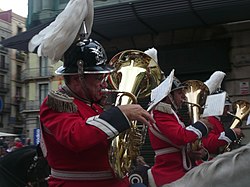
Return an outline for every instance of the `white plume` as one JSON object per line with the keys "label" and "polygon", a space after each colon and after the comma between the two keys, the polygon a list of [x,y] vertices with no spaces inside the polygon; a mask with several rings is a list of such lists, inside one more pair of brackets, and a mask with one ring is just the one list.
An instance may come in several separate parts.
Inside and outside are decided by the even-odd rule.
{"label": "white plume", "polygon": [[65,52],[79,35],[83,32],[83,28],[84,22],[87,30],[87,35],[84,37],[88,38],[91,32],[92,27],[93,23],[94,9],[93,4],[93,0],[70,0],[65,8],[56,18],[51,24],[42,30],[29,41],[29,45],[28,47],[30,52],[34,52],[34,51],[38,46],[37,52],[38,56],[44,56],[49,58],[54,61],[54,63],[60,60]]}
{"label": "white plume", "polygon": [[143,52],[148,55],[158,63],[157,50],[155,48],[151,48],[145,51]]}
{"label": "white plume", "polygon": [[204,82],[204,84],[208,87],[210,94],[214,93],[217,89],[221,88],[221,84],[226,74],[224,72],[220,71],[215,71],[210,77],[207,81]]}

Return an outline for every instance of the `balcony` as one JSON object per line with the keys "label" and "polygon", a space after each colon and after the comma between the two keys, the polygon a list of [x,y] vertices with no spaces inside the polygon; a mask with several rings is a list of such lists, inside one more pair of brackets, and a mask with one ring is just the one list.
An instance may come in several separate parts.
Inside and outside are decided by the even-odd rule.
{"label": "balcony", "polygon": [[0,45],[0,52],[2,52],[6,54],[8,53],[8,48],[6,48]]}
{"label": "balcony", "polygon": [[52,77],[54,74],[53,67],[47,67],[43,68],[33,68],[24,70],[22,73],[21,79],[22,81],[29,80],[39,79],[48,78]]}
{"label": "balcony", "polygon": [[3,106],[2,112],[5,113],[10,113],[11,111],[11,104],[9,103],[4,103]]}
{"label": "balcony", "polygon": [[12,125],[16,127],[23,127],[23,119],[22,119],[18,117],[9,117],[9,125]]}
{"label": "balcony", "polygon": [[16,60],[24,62],[26,58],[26,54],[22,51],[16,51]]}
{"label": "balcony", "polygon": [[0,81],[0,91],[1,93],[5,93],[9,91],[10,87],[10,84],[2,83]]}
{"label": "balcony", "polygon": [[9,64],[4,62],[1,62],[0,60],[0,71],[2,72],[6,72],[4,73],[8,72],[9,68]]}
{"label": "balcony", "polygon": [[38,112],[40,109],[40,101],[36,100],[31,100],[29,101],[25,101],[21,102],[20,107],[20,111],[21,113],[28,112],[35,112],[33,111]]}

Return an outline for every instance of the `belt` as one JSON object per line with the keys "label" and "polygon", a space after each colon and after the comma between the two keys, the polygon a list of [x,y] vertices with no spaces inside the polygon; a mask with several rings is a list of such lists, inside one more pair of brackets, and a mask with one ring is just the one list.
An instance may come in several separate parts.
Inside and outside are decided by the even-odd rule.
{"label": "belt", "polygon": [[51,169],[51,176],[55,178],[66,180],[101,180],[110,179],[114,178],[113,175],[112,171],[68,171],[56,170],[52,168]]}
{"label": "belt", "polygon": [[166,148],[155,150],[155,152],[156,156],[170,153],[179,152],[180,152],[180,150],[174,147],[168,147],[170,148]]}

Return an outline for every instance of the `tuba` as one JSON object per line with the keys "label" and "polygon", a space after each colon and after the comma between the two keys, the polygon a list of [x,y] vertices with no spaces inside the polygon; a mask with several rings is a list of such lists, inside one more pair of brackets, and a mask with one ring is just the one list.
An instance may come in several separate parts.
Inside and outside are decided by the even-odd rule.
{"label": "tuba", "polygon": [[233,101],[232,107],[235,112],[233,121],[230,127],[232,129],[238,127],[240,127],[242,123],[242,121],[250,112],[250,103],[244,100],[238,100],[234,102]]}
{"label": "tuba", "polygon": [[[153,89],[159,85],[162,78],[162,74],[160,69],[157,63],[149,56],[142,51],[134,50],[127,50],[117,54],[110,60],[110,64],[116,68],[116,71],[110,74],[108,78],[108,82],[113,90],[108,90],[108,92],[116,92],[115,106],[121,105],[132,104],[136,104],[138,98],[144,98],[150,95],[152,89]],[[140,148],[144,143],[146,136],[147,131],[147,127],[143,124],[139,127],[136,121],[131,121],[131,128],[121,133],[116,137],[112,140],[109,152],[109,158],[110,164],[113,169],[116,176],[122,179],[131,169],[132,163],[140,153]]]}
{"label": "tuba", "polygon": [[[205,103],[208,93],[209,95],[209,90],[207,86],[202,82],[198,80],[190,80],[183,82],[183,84],[185,86],[184,90],[186,98],[186,100],[185,102],[188,106],[189,115],[192,124],[196,122],[200,119],[200,115],[202,114],[202,107]],[[195,150],[199,150],[199,149],[201,146],[201,142],[202,141],[198,140],[191,144],[191,149],[195,151]]]}
{"label": "tuba", "polygon": [[[244,100],[238,100],[234,102],[233,101],[232,108],[235,114],[228,113],[233,116],[234,116],[232,123],[230,127],[230,129],[237,128],[241,126],[242,125],[242,121],[250,112],[250,103]],[[239,140],[238,140],[234,142],[230,143],[225,147],[224,152],[228,152],[231,151],[234,143],[239,144],[241,140],[240,138]]]}

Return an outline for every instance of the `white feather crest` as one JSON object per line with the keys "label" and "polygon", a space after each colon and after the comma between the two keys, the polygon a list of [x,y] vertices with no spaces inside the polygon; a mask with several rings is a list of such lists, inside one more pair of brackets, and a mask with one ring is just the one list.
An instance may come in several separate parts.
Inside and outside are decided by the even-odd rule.
{"label": "white feather crest", "polygon": [[54,63],[60,60],[65,52],[79,35],[78,33],[82,31],[81,27],[84,21],[87,29],[87,34],[86,38],[88,38],[91,32],[92,27],[93,23],[94,9],[93,4],[93,0],[70,0],[65,8],[56,18],[51,24],[42,30],[29,41],[29,45],[28,47],[30,52],[34,52],[34,51],[38,46],[37,52],[38,56],[42,56],[50,58]]}
{"label": "white feather crest", "polygon": [[145,51],[143,52],[148,55],[158,63],[157,51],[154,47],[149,49]]}
{"label": "white feather crest", "polygon": [[220,71],[215,71],[210,77],[207,81],[204,82],[204,84],[208,87],[210,94],[214,93],[217,89],[221,88],[221,84],[226,74],[224,72]]}

